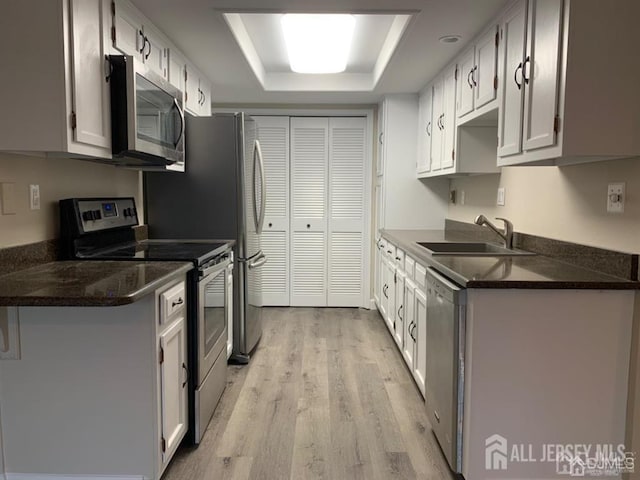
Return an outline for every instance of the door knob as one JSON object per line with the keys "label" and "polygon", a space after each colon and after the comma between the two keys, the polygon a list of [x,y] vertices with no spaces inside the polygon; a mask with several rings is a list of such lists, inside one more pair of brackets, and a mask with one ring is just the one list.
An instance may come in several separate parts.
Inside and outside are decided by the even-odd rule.
{"label": "door knob", "polygon": [[271,228],[273,225],[274,224],[270,223],[267,225]]}
{"label": "door knob", "polygon": [[307,229],[311,228],[311,225],[309,224],[307,224]]}

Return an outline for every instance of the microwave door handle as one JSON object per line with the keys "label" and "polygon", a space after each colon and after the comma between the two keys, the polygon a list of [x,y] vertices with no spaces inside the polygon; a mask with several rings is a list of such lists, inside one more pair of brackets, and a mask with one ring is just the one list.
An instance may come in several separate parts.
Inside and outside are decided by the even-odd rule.
{"label": "microwave door handle", "polygon": [[180,132],[177,138],[174,143],[174,148],[177,148],[178,145],[182,139],[184,134],[185,124],[185,120],[184,115],[176,98],[173,99],[174,105],[178,113],[180,120]]}
{"label": "microwave door handle", "polygon": [[256,139],[255,143],[258,156],[259,160],[260,173],[261,179],[261,209],[257,232],[259,236],[262,232],[265,218],[266,206],[266,184],[265,173],[264,160],[259,140]]}

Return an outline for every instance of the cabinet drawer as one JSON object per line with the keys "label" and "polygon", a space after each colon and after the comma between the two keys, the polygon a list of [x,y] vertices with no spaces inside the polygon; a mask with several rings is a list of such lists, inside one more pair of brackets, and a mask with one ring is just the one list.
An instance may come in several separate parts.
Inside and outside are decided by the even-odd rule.
{"label": "cabinet drawer", "polygon": [[404,270],[405,255],[404,251],[398,248],[397,247],[396,252],[394,258],[395,261],[397,266],[402,270]]}
{"label": "cabinet drawer", "polygon": [[427,288],[426,287],[426,267],[416,262],[415,265],[415,281],[417,285],[423,289]]}
{"label": "cabinet drawer", "polygon": [[414,259],[407,255],[405,257],[405,264],[404,268],[406,273],[407,278],[414,279],[414,270],[416,263]]}
{"label": "cabinet drawer", "polygon": [[161,307],[160,323],[163,324],[177,312],[184,308],[186,304],[186,299],[185,282],[181,282],[160,294],[160,309]]}

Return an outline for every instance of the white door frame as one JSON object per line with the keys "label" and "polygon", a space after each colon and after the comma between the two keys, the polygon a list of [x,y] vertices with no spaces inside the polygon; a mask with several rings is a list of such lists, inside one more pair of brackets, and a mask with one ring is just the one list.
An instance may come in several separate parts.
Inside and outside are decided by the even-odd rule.
{"label": "white door frame", "polygon": [[238,108],[214,107],[211,113],[234,113],[241,110],[250,115],[305,117],[366,117],[366,143],[367,148],[365,155],[367,168],[365,170],[365,184],[369,186],[365,191],[365,206],[366,206],[364,231],[365,259],[361,308],[372,309],[374,304],[371,288],[371,265],[372,191],[374,187],[372,181],[374,164],[373,152],[374,114],[376,105],[359,108],[348,108],[342,109],[334,107],[330,108],[315,107],[299,108],[285,106],[264,108],[259,106],[249,106]]}

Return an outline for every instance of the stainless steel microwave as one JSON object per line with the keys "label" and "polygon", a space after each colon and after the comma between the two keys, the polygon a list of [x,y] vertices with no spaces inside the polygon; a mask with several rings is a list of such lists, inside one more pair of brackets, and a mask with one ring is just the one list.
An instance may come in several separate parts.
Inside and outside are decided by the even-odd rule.
{"label": "stainless steel microwave", "polygon": [[111,99],[112,147],[113,158],[119,165],[153,169],[179,169],[184,165],[185,145],[184,93],[136,59],[131,56],[119,55],[111,55],[109,58],[110,68],[109,78]]}

